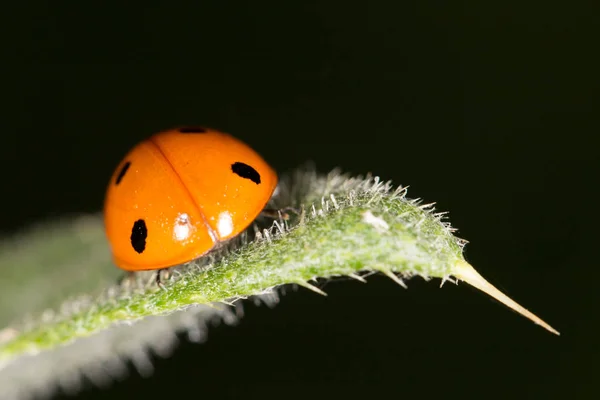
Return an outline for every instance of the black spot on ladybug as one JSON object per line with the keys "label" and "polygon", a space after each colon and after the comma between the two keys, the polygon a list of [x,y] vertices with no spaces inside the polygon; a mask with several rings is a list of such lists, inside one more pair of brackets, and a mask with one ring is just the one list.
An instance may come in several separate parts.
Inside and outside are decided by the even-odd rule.
{"label": "black spot on ladybug", "polygon": [[205,128],[201,127],[182,127],[184,128],[180,128],[179,131],[181,133],[206,133],[207,131]]}
{"label": "black spot on ladybug", "polygon": [[125,175],[129,168],[131,164],[129,161],[125,163],[121,169],[116,179],[115,184],[115,185],[119,185],[119,184]]}
{"label": "black spot on ladybug", "polygon": [[239,176],[243,178],[248,179],[257,184],[257,185],[261,183],[260,174],[252,167],[244,163],[238,162],[234,162],[231,167],[233,172]]}
{"label": "black spot on ladybug", "polygon": [[138,219],[133,225],[131,234],[130,238],[132,247],[136,252],[141,254],[145,249],[146,245],[146,241],[148,233],[146,224],[143,219]]}

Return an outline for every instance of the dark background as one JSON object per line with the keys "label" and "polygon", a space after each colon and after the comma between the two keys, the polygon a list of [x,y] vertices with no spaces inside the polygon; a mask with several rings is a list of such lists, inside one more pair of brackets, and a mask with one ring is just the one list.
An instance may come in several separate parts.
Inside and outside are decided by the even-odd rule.
{"label": "dark background", "polygon": [[414,279],[405,291],[388,279],[372,277],[367,286],[353,281],[327,284],[327,299],[304,290],[286,296],[275,309],[246,305],[246,316],[239,326],[213,328],[205,345],[182,345],[173,358],[157,361],[154,377],[145,380],[135,374],[108,390],[88,389],[79,399],[130,398],[261,398],[274,395],[286,398],[434,398],[597,398],[598,357],[598,219],[598,48],[597,7],[565,2],[458,2],[279,2],[203,1],[147,2],[142,6],[120,2],[57,3],[37,0],[2,6],[1,123],[2,232],[9,233],[38,220],[75,211],[99,211],[106,183],[118,161],[133,144],[158,130],[181,124],[203,124],[229,131],[254,146],[282,173],[310,159],[325,173],[337,165],[354,174],[373,173],[411,187],[409,195],[437,202],[439,210],[448,210],[460,236],[469,240],[465,256],[488,279],[561,331],[558,338],[463,284],[443,286]]}

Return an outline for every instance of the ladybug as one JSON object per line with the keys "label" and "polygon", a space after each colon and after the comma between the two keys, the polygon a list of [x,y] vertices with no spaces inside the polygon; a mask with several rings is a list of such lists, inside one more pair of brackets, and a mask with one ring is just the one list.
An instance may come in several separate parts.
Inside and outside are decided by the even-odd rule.
{"label": "ladybug", "polygon": [[137,271],[157,270],[156,283],[161,286],[160,273],[170,267],[194,260],[206,254],[218,244],[239,235],[263,212],[272,217],[278,214],[275,210],[264,209],[278,184],[278,175],[261,156],[248,145],[228,134],[217,130],[200,127],[181,127],[158,132],[131,149],[115,170],[108,185],[104,205],[104,220],[106,233],[116,266],[132,274]]}

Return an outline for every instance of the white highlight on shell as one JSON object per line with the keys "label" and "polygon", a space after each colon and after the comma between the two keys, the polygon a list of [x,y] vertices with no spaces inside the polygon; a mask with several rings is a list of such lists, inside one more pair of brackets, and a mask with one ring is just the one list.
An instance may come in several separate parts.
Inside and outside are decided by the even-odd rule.
{"label": "white highlight on shell", "polygon": [[217,225],[217,229],[219,236],[223,237],[227,236],[232,233],[233,229],[233,223],[231,215],[228,211],[224,211],[219,214]]}
{"label": "white highlight on shell", "polygon": [[182,213],[178,215],[173,231],[174,238],[179,241],[187,240],[191,235],[192,227],[188,213]]}

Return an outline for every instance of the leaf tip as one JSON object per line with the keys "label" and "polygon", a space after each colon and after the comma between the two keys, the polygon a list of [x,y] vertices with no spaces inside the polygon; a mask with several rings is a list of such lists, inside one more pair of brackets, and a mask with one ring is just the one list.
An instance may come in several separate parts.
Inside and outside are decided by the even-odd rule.
{"label": "leaf tip", "polygon": [[560,336],[560,333],[540,318],[510,298],[495,287],[481,276],[470,264],[463,260],[456,263],[454,276],[470,285],[487,294],[528,319],[544,328],[550,332]]}

